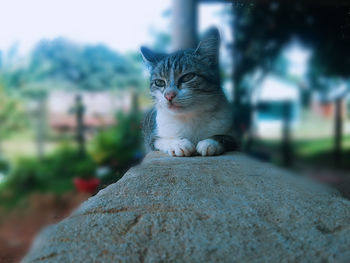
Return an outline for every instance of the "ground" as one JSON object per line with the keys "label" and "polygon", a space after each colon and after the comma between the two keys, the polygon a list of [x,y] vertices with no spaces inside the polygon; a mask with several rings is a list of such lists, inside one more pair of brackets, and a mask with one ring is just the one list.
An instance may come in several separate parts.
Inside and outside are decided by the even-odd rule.
{"label": "ground", "polygon": [[11,211],[0,211],[0,263],[12,263],[19,262],[28,250],[33,239],[41,229],[47,225],[58,222],[69,215],[73,210],[90,196],[89,194],[71,192],[60,196],[56,196],[52,194],[33,194],[26,200]]}

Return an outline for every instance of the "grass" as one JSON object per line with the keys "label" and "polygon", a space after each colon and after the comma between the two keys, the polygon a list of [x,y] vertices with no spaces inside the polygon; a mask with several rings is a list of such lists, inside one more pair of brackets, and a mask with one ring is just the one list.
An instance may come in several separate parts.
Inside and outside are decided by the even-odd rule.
{"label": "grass", "polygon": [[[335,168],[344,170],[350,170],[350,162],[347,160],[350,160],[350,135],[348,135],[343,137],[342,144],[342,160],[334,160],[334,142],[332,137],[325,138],[309,139],[304,139],[294,140],[292,144],[292,149],[294,158],[296,162],[304,163],[303,165],[311,166],[315,166]],[[268,153],[272,158],[271,158],[274,163],[279,164],[281,163],[281,140],[268,140],[260,139],[254,141],[253,150],[260,150]]]}
{"label": "grass", "polygon": [[[10,134],[1,144],[2,150],[4,157],[12,162],[21,157],[29,157],[37,155],[37,146],[35,138],[35,135],[33,131],[28,129],[23,131]],[[44,150],[45,154],[51,153],[56,149],[63,143],[68,142],[66,141],[72,142],[74,136],[70,135],[65,137],[56,135],[57,134],[50,133],[47,137],[44,146]]]}
{"label": "grass", "polygon": [[[3,148],[4,156],[11,161],[12,161],[16,160],[19,156],[23,157],[24,156],[35,156],[37,153],[36,145],[34,141],[32,141],[25,139],[11,139],[13,140],[8,140],[3,143]],[[51,152],[58,147],[59,143],[55,142],[46,142],[45,145],[45,153],[47,153]]]}
{"label": "grass", "polygon": [[[310,156],[316,155],[323,152],[329,152],[333,151],[334,139],[332,138],[320,138],[322,139],[304,140],[299,140],[295,142],[295,149],[298,154],[299,155],[307,157]],[[350,135],[348,135],[343,137],[342,145],[343,151],[350,150]]]}

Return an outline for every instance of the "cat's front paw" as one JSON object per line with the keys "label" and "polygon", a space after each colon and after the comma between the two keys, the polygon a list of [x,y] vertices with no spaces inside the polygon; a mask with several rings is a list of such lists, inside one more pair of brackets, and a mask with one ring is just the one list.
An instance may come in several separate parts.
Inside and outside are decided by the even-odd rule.
{"label": "cat's front paw", "polygon": [[195,146],[193,143],[186,139],[182,139],[178,140],[175,140],[171,142],[167,151],[168,154],[173,156],[182,157],[186,156],[187,157],[192,155],[195,151]]}
{"label": "cat's front paw", "polygon": [[224,152],[224,149],[220,143],[212,139],[206,139],[199,142],[196,147],[196,150],[200,155],[205,156],[209,156],[218,155]]}

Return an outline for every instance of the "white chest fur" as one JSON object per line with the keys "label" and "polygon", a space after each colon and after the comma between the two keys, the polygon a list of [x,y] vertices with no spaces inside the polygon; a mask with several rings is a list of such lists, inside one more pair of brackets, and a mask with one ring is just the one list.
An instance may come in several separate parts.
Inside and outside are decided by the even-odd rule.
{"label": "white chest fur", "polygon": [[169,139],[187,139],[196,144],[200,141],[208,138],[215,135],[219,135],[228,134],[231,127],[231,116],[229,110],[223,109],[218,111],[207,113],[191,113],[180,115],[175,115],[170,113],[165,110],[158,110],[157,115],[157,135],[162,138]]}

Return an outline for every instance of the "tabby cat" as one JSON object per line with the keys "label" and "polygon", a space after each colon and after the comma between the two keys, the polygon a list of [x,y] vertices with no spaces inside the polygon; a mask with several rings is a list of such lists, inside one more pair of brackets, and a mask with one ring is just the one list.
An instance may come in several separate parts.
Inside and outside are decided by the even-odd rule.
{"label": "tabby cat", "polygon": [[150,90],[155,106],[146,114],[143,124],[146,150],[159,150],[174,156],[189,156],[196,155],[209,156],[222,154],[224,151],[235,150],[237,146],[232,130],[232,109],[221,88],[219,70],[219,49],[220,37],[217,28],[211,28],[204,36],[196,49],[181,50],[170,54],[156,53],[145,47],[141,47],[141,53],[145,62],[150,70]]}

